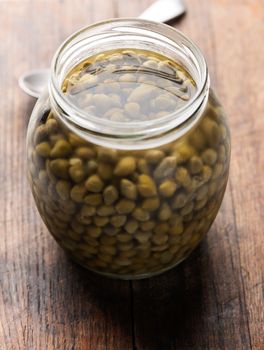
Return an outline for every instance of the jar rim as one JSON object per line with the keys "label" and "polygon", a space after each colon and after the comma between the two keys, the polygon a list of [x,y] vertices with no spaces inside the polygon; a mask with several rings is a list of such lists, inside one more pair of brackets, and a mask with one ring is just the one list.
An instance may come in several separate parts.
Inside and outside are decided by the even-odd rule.
{"label": "jar rim", "polygon": [[[165,24],[152,21],[135,18],[120,18],[116,19],[110,19],[87,26],[77,31],[71,35],[60,45],[53,58],[51,65],[51,76],[49,86],[49,94],[54,108],[67,124],[69,124],[89,133],[95,134],[99,137],[106,139],[119,139],[124,143],[126,139],[134,142],[138,140],[149,139],[176,129],[185,124],[188,120],[199,108],[208,97],[208,93],[210,82],[206,61],[201,51],[194,42],[178,30]],[[70,69],[65,71],[65,65],[75,50],[77,50],[79,45],[83,44],[87,38],[101,38],[104,33],[108,37],[127,34],[133,35],[144,36],[150,35],[150,39],[154,40],[163,45],[170,45],[176,50],[184,49],[183,54],[186,53],[186,60],[188,54],[192,55],[192,60],[196,60],[193,64],[199,72],[199,82],[195,79],[197,89],[195,93],[187,103],[173,112],[159,118],[140,122],[136,121],[127,123],[103,119],[88,113],[72,103],[62,91],[61,87],[63,80]],[[131,48],[129,45],[125,48]],[[99,52],[103,52],[102,48]]]}

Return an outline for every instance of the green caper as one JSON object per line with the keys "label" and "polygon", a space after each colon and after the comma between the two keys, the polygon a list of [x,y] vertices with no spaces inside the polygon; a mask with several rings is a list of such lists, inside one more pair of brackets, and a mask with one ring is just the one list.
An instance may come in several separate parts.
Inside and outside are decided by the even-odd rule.
{"label": "green caper", "polygon": [[59,180],[56,184],[56,190],[61,199],[65,200],[69,199],[70,195],[71,186],[68,181],[63,180]]}
{"label": "green caper", "polygon": [[135,200],[137,197],[137,188],[135,184],[131,181],[127,179],[122,179],[120,183],[121,191],[122,195],[128,199]]}
{"label": "green caper", "polygon": [[139,159],[137,163],[137,167],[139,171],[140,172],[138,173],[145,174],[149,175],[151,171],[150,168],[145,159]]}
{"label": "green caper", "polygon": [[226,160],[226,153],[227,153],[226,149],[224,145],[220,145],[218,149],[218,160],[221,162],[225,162]]}
{"label": "green caper", "polygon": [[190,143],[194,148],[194,149],[199,151],[204,149],[206,146],[206,139],[203,134],[203,132],[199,129],[201,128],[197,128],[192,134],[190,138]]}
{"label": "green caper", "polygon": [[215,146],[213,145],[218,145],[221,139],[221,131],[218,126],[216,122],[208,118],[204,118],[201,123],[201,127],[208,140],[210,145]]}
{"label": "green caper", "polygon": [[66,181],[69,177],[68,171],[69,167],[69,161],[65,159],[64,159],[56,158],[58,159],[51,160],[49,163],[49,168],[53,175],[59,178],[66,179]]}
{"label": "green caper", "polygon": [[193,209],[194,205],[193,202],[189,202],[191,203],[188,203],[182,208],[180,212],[181,214],[181,215],[185,216],[183,215],[188,215]]}
{"label": "green caper", "polygon": [[90,236],[91,237],[95,238],[99,237],[102,233],[102,229],[99,227],[94,226],[90,225],[92,226],[88,226],[86,230],[86,234]]}
{"label": "green caper", "polygon": [[177,223],[172,226],[169,231],[170,235],[179,235],[183,233],[184,227],[182,222],[181,221]]}
{"label": "green caper", "polygon": [[58,133],[54,134],[50,134],[49,137],[50,144],[53,148],[55,144],[59,141],[61,141],[59,140],[65,141],[65,136],[61,133]]}
{"label": "green caper", "polygon": [[70,194],[71,199],[76,202],[79,203],[83,202],[84,198],[85,195],[87,191],[84,185],[82,184],[77,184],[72,187]]}
{"label": "green caper", "polygon": [[114,245],[116,242],[117,241],[116,236],[109,236],[103,235],[100,239],[100,243],[104,245]]}
{"label": "green caper", "polygon": [[149,212],[141,208],[135,208],[133,212],[132,211],[132,215],[136,220],[141,221],[145,221],[149,220],[150,216]]}
{"label": "green caper", "polygon": [[[100,206],[98,205],[102,204],[103,200],[102,194],[98,193],[94,194],[89,194],[84,197],[84,202],[87,204],[94,206]],[[86,192],[86,189],[85,190]]]}
{"label": "green caper", "polygon": [[124,227],[127,232],[131,234],[135,232],[138,228],[139,225],[137,221],[133,219],[129,219],[126,223]]}
{"label": "green caper", "polygon": [[195,174],[199,173],[202,169],[203,167],[203,163],[199,156],[194,156],[192,157],[191,158],[189,162],[189,167],[191,174]]}
{"label": "green caper", "polygon": [[115,206],[116,210],[118,214],[128,214],[132,212],[135,207],[136,206],[134,201],[127,199],[121,199]]}
{"label": "green caper", "polygon": [[[164,95],[158,95],[154,101],[154,106],[155,110],[167,110],[176,109],[176,102],[175,100],[171,98],[172,97],[166,94],[162,94]],[[182,97],[182,94],[181,94],[177,96],[180,97]]]}
{"label": "green caper", "polygon": [[92,159],[88,161],[87,164],[86,168],[88,176],[89,175],[94,174],[96,171],[98,167],[98,164],[96,160]]}
{"label": "green caper", "polygon": [[136,162],[134,158],[132,157],[125,157],[121,159],[116,166],[115,171],[114,169],[114,174],[118,176],[126,176],[132,174],[135,170],[136,166]]}
{"label": "green caper", "polygon": [[80,234],[84,232],[84,230],[85,230],[83,225],[79,223],[75,218],[74,220],[72,220],[70,224],[73,230],[78,233]]}
{"label": "green caper", "polygon": [[118,190],[112,185],[108,185],[104,190],[103,195],[104,201],[106,205],[110,205],[114,203],[118,198],[119,197]]}
{"label": "green caper", "polygon": [[138,176],[138,185],[137,187],[139,192],[141,196],[146,197],[151,197],[156,195],[157,194],[157,190],[156,185],[154,181],[150,176],[143,174]]}
{"label": "green caper", "polygon": [[158,66],[158,61],[156,61],[156,60],[152,58],[153,59],[150,59],[146,61],[142,64],[143,67],[147,67],[152,69],[156,69]]}
{"label": "green caper", "polygon": [[133,238],[131,234],[125,233],[120,233],[115,237],[117,237],[117,241],[120,242],[124,243],[129,242],[131,242]]}
{"label": "green caper", "polygon": [[82,217],[86,217],[89,216],[87,217],[93,216],[96,212],[96,211],[95,207],[86,205],[83,205],[81,209],[81,212],[80,213]]}
{"label": "green caper", "polygon": [[94,220],[94,224],[98,227],[102,227],[106,226],[109,222],[109,218],[108,217],[94,216],[93,219]]}
{"label": "green caper", "polygon": [[202,173],[202,175],[204,182],[208,182],[211,179],[212,175],[212,169],[208,166],[203,166]]}
{"label": "green caper", "polygon": [[50,144],[47,142],[43,142],[39,143],[36,147],[36,153],[40,156],[46,158],[50,156],[51,150]]}
{"label": "green caper", "polygon": [[171,177],[173,174],[176,167],[177,162],[176,157],[172,156],[171,156],[163,159],[159,165],[157,167],[154,172],[154,177],[158,179],[169,177]]}
{"label": "green caper", "polygon": [[163,151],[156,149],[158,150],[151,150],[146,152],[146,161],[151,164],[157,164],[163,159],[165,155]]}
{"label": "green caper", "polygon": [[95,156],[95,152],[90,147],[86,147],[82,146],[83,147],[79,147],[75,149],[75,155],[78,157],[82,159],[88,160],[94,157]]}
{"label": "green caper", "polygon": [[162,245],[167,243],[168,239],[168,235],[167,235],[163,233],[154,233],[156,234],[152,235],[151,239],[154,244],[158,245]]}
{"label": "green caper", "polygon": [[48,134],[52,134],[56,132],[57,131],[59,126],[57,121],[53,118],[47,120],[45,126]]}
{"label": "green caper", "polygon": [[52,149],[50,153],[50,156],[53,158],[61,158],[66,157],[71,153],[72,149],[70,143],[65,140],[58,140]]}
{"label": "green caper", "polygon": [[110,216],[116,213],[116,211],[114,207],[115,206],[107,205],[102,205],[98,207],[96,211],[99,216]]}
{"label": "green caper", "polygon": [[199,201],[203,199],[207,196],[208,190],[208,186],[206,185],[202,185],[204,186],[200,187],[196,194],[196,200]]}
{"label": "green caper", "polygon": [[98,160],[102,161],[103,162],[115,163],[117,160],[117,151],[112,149],[102,148],[101,147],[98,151]]}
{"label": "green caper", "polygon": [[86,141],[77,135],[73,133],[69,133],[68,138],[69,142],[73,147],[77,147],[86,146]]}
{"label": "green caper", "polygon": [[134,236],[134,237],[138,242],[143,243],[143,244],[148,242],[150,240],[151,236],[152,236],[150,232],[144,232],[138,231]]}
{"label": "green caper", "polygon": [[183,208],[186,203],[188,198],[187,197],[185,193],[181,192],[177,194],[176,194],[174,198],[173,199],[172,204],[172,208],[174,209]]}
{"label": "green caper", "polygon": [[46,127],[46,125],[40,125],[36,128],[34,136],[34,144],[37,144],[41,142],[42,141],[46,140],[48,137],[48,131]]}
{"label": "green caper", "polygon": [[104,227],[104,233],[110,236],[114,236],[118,233],[120,232],[120,228],[118,227],[114,227],[110,224],[111,225],[106,225],[108,226]]}
{"label": "green caper", "polygon": [[39,180],[41,184],[41,187],[46,188],[47,185],[49,180],[47,173],[45,170],[41,170],[38,175]]}
{"label": "green caper", "polygon": [[133,248],[129,250],[127,250],[119,251],[119,256],[120,258],[124,258],[125,259],[134,257],[136,254],[135,250]]}
{"label": "green caper", "polygon": [[166,221],[171,217],[172,213],[170,206],[166,203],[163,203],[159,210],[158,215],[159,220],[162,221]]}
{"label": "green caper", "polygon": [[69,229],[67,231],[67,236],[74,241],[80,241],[81,239],[81,234],[78,233],[73,230]]}
{"label": "green caper", "polygon": [[[121,121],[124,117],[124,114],[122,109],[121,108],[113,107],[114,108],[110,108],[104,115],[104,118],[112,120],[116,119],[116,116],[120,116],[122,118]],[[117,119],[116,121],[118,121]]]}
{"label": "green caper", "polygon": [[214,165],[217,159],[217,154],[215,150],[209,148],[205,150],[202,154],[202,158],[204,163],[208,165]]}
{"label": "green caper", "polygon": [[179,145],[177,144],[175,145],[175,149],[174,153],[176,157],[177,160],[177,164],[181,164],[187,162],[192,156],[196,155],[196,150],[193,146],[188,143],[183,143]]}
{"label": "green caper", "polygon": [[69,161],[70,166],[82,166],[82,160],[79,158],[70,158]]}
{"label": "green caper", "polygon": [[113,215],[110,220],[110,222],[113,226],[117,228],[118,227],[120,227],[124,225],[127,219],[127,216],[125,215]]}
{"label": "green caper", "polygon": [[206,197],[202,198],[201,200],[197,200],[194,206],[195,211],[196,210],[199,210],[203,208],[206,204],[208,200],[208,198]]}
{"label": "green caper", "polygon": [[160,194],[164,197],[172,197],[175,192],[177,188],[177,187],[176,183],[172,180],[165,180],[160,184],[159,189]]}
{"label": "green caper", "polygon": [[[60,208],[65,214],[66,215],[73,215],[76,211],[76,205],[70,198],[66,200],[65,200],[62,202],[60,202]],[[49,205],[51,205],[50,202]]]}
{"label": "green caper", "polygon": [[99,253],[98,255],[98,259],[108,264],[112,261],[112,256],[106,253]]}
{"label": "green caper", "polygon": [[222,174],[223,170],[223,164],[219,162],[217,163],[216,163],[213,169],[212,179],[216,179],[217,178]]}
{"label": "green caper", "polygon": [[128,266],[132,264],[132,261],[131,260],[118,258],[118,259],[115,260],[116,264],[120,266]]}
{"label": "green caper", "polygon": [[132,74],[127,73],[127,74],[120,75],[122,76],[119,79],[120,82],[125,82],[129,83],[134,82],[136,81],[136,77]]}
{"label": "green caper", "polygon": [[178,167],[176,170],[175,176],[176,182],[180,185],[184,187],[187,187],[191,185],[191,178],[189,174],[187,169],[183,167]]}
{"label": "green caper", "polygon": [[141,230],[144,231],[149,231],[153,229],[155,227],[156,223],[154,220],[148,220],[150,221],[141,222],[140,225],[139,224]]}
{"label": "green caper", "polygon": [[148,85],[144,84],[145,85],[140,86],[135,89],[133,89],[128,99],[129,102],[136,102],[138,103],[149,98],[153,93],[156,89],[156,87],[152,85]]}
{"label": "green caper", "polygon": [[[111,109],[111,115],[110,113],[109,118],[111,121],[120,122],[124,122],[128,120],[125,117],[123,112],[119,110],[115,109],[116,110]],[[104,116],[108,115],[110,111],[109,112],[104,115]]]}
{"label": "green caper", "polygon": [[103,182],[98,175],[92,175],[86,180],[85,184],[85,188],[86,187],[88,191],[98,193],[96,192],[101,192],[104,186],[104,184]]}
{"label": "green caper", "polygon": [[145,210],[150,211],[154,211],[158,209],[160,205],[160,199],[157,197],[152,197],[150,198],[146,198],[142,203],[142,208]]}
{"label": "green caper", "polygon": [[113,166],[111,164],[107,163],[99,163],[97,168],[97,172],[101,179],[106,180],[111,180],[111,179],[113,176]]}
{"label": "green caper", "polygon": [[100,252],[103,253],[108,254],[112,256],[116,255],[117,250],[116,247],[109,245],[101,245],[99,248]]}
{"label": "green caper", "polygon": [[104,94],[94,94],[93,97],[93,103],[100,111],[104,112],[108,110],[112,105],[112,101],[110,97]]}
{"label": "green caper", "polygon": [[166,251],[162,253],[160,259],[161,263],[164,264],[168,264],[173,258],[173,253],[169,251]]}
{"label": "green caper", "polygon": [[133,117],[139,114],[140,112],[140,105],[138,103],[134,102],[128,102],[130,103],[126,103],[124,107],[125,112],[131,117]]}
{"label": "green caper", "polygon": [[85,179],[86,175],[86,171],[85,173],[83,165],[74,165],[76,166],[71,166],[69,169],[69,174],[72,180],[77,183],[81,182]]}

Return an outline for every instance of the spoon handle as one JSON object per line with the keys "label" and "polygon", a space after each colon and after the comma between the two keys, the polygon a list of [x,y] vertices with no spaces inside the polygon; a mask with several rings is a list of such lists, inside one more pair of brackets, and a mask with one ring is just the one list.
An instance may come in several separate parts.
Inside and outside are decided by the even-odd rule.
{"label": "spoon handle", "polygon": [[138,18],[143,19],[151,20],[161,22],[169,22],[169,21],[182,15],[186,10],[186,6],[184,2],[184,0],[158,0],[155,2],[146,9],[142,14],[138,16]]}

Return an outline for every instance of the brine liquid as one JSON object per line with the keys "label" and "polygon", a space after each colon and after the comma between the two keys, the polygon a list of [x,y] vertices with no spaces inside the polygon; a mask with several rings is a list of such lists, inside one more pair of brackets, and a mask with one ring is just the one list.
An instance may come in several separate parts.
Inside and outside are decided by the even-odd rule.
{"label": "brine liquid", "polygon": [[187,103],[195,93],[197,89],[195,82],[190,75],[184,68],[174,61],[162,55],[149,51],[137,49],[119,49],[104,52],[88,58],[77,65],[67,74],[62,86],[62,90],[75,105],[81,109],[94,116],[120,122],[142,121],[160,118],[173,112]]}

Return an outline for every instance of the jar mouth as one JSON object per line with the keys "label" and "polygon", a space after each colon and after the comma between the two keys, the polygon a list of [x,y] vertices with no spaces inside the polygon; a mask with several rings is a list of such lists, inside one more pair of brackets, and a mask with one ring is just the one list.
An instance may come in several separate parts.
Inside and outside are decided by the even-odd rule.
{"label": "jar mouth", "polygon": [[[101,138],[104,144],[106,140],[119,140],[118,143],[133,143],[137,140],[149,140],[163,134],[165,135],[176,129],[181,129],[185,124],[190,125],[188,121],[204,103],[208,96],[209,78],[206,61],[201,51],[194,43],[178,30],[162,23],[135,18],[124,18],[120,19],[111,19],[94,24],[77,31],[65,40],[56,52],[51,65],[51,77],[49,87],[51,102],[58,115],[72,128],[77,128],[83,134],[89,138],[89,136]],[[80,108],[70,101],[66,94],[62,92],[61,88],[63,81],[69,70],[88,57],[114,47],[119,49],[126,48],[142,48],[162,53],[182,64],[193,78],[196,84],[196,92],[186,104],[169,114],[156,119],[141,121],[122,122],[103,119],[88,113]]]}

